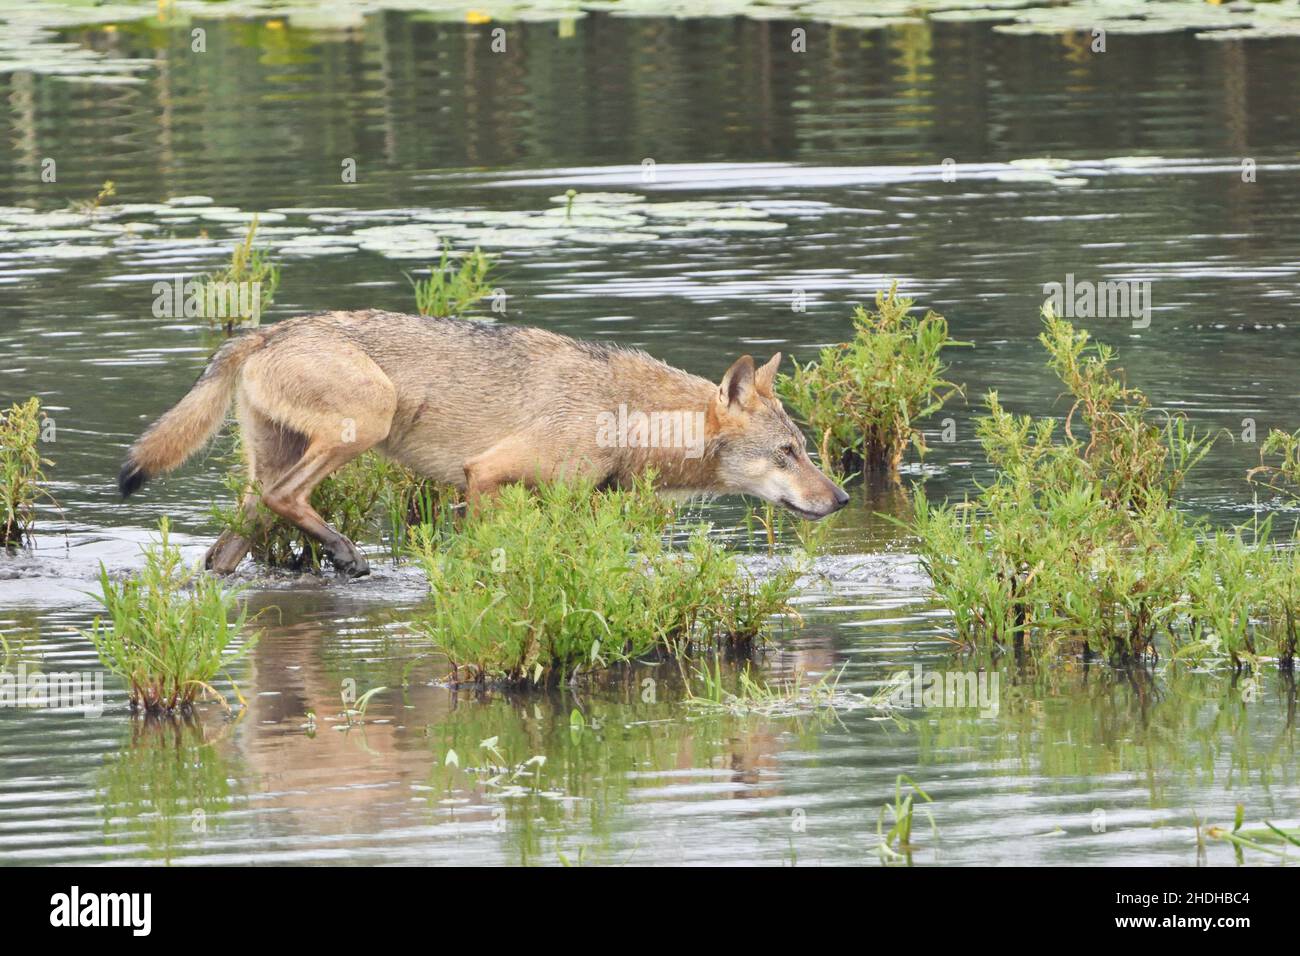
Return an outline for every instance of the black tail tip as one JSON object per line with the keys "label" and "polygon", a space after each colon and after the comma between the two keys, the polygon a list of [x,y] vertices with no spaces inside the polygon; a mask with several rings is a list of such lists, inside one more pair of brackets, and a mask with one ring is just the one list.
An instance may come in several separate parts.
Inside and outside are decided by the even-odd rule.
{"label": "black tail tip", "polygon": [[118,478],[118,488],[124,500],[144,485],[149,478],[148,474],[132,460],[128,459],[122,466]]}

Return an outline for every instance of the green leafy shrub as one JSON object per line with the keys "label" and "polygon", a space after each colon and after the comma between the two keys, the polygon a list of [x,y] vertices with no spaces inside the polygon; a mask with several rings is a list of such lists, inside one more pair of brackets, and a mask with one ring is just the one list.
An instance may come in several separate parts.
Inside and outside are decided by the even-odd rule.
{"label": "green leafy shrub", "polygon": [[1190,470],[1206,455],[1213,439],[1195,433],[1182,418],[1167,416],[1157,422],[1145,395],[1124,383],[1111,352],[1045,309],[1041,342],[1073,401],[1063,423],[1009,414],[992,391],[976,431],[996,475],[972,502],[934,504],[918,491],[909,528],[918,537],[920,558],[961,639],[973,646],[1012,642],[1045,650],[1084,647],[1115,659],[1132,660],[1158,654],[1157,638],[1166,639],[1173,656],[1201,661],[1227,660],[1238,666],[1272,654],[1288,665],[1296,653],[1295,617],[1300,605],[1300,569],[1293,549],[1273,548],[1270,522],[1217,532],[1173,507],[1174,496]]}
{"label": "green leafy shrub", "polygon": [[36,515],[35,506],[38,499],[50,497],[43,487],[45,479],[44,468],[52,463],[41,455],[39,447],[43,422],[39,399],[34,397],[23,403],[15,403],[6,411],[0,411],[0,505],[3,509],[0,522],[0,547],[7,548],[30,542]]}
{"label": "green leafy shrub", "polygon": [[793,374],[778,377],[777,391],[811,429],[825,464],[847,472],[895,473],[909,444],[924,455],[926,443],[917,423],[940,409],[961,388],[946,380],[941,351],[958,343],[950,340],[946,319],[930,310],[919,318],[911,313],[913,300],[898,296],[896,282],[887,293],[876,294],[874,312],[858,306],[853,318],[855,332],[852,341],[823,348],[817,361],[796,367]]}
{"label": "green leafy shrub", "polygon": [[429,524],[417,529],[413,552],[429,577],[431,609],[416,624],[451,661],[458,675],[463,667],[477,680],[534,681],[625,661],[656,651],[680,655],[720,641],[747,644],[760,634],[771,615],[789,613],[788,595],[796,573],[793,569],[761,581],[753,578],[700,525],[690,530],[684,551],[671,548],[664,539],[675,514],[671,506],[656,496],[648,477],[631,489],[598,492],[587,482],[548,484],[533,494],[520,485],[506,486],[492,504],[469,516],[455,533]]}
{"label": "green leafy shrub", "polygon": [[144,548],[145,564],[141,572],[116,584],[101,563],[99,600],[106,614],[95,617],[92,629],[82,632],[94,645],[104,666],[127,683],[132,708],[154,713],[188,710],[203,691],[225,702],[210,683],[223,667],[247,652],[256,642],[257,634],[245,634],[246,612],[238,606],[237,591],[224,588],[217,579],[185,567],[180,549],[170,544],[168,521],[160,521],[160,541]]}

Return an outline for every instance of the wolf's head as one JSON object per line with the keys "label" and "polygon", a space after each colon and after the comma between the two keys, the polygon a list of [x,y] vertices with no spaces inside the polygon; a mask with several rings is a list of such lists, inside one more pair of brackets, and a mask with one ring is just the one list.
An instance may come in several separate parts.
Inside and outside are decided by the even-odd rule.
{"label": "wolf's head", "polygon": [[741,356],[724,375],[706,417],[706,434],[716,462],[718,482],[724,492],[747,494],[783,506],[803,518],[820,519],[846,505],[850,497],[815,466],[808,456],[805,437],[787,414],[772,388],[781,357],[779,353],[757,370],[750,355]]}

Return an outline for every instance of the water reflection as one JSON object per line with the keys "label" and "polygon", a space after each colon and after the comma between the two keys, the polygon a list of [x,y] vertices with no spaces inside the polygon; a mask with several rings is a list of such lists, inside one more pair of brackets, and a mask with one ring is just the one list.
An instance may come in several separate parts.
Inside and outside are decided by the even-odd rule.
{"label": "water reflection", "polygon": [[113,858],[125,856],[169,862],[188,853],[201,852],[210,837],[220,839],[228,815],[244,805],[246,771],[232,745],[232,726],[223,715],[207,713],[178,717],[140,717],[129,720],[129,741],[118,753],[107,755],[95,782],[103,823],[104,843]]}

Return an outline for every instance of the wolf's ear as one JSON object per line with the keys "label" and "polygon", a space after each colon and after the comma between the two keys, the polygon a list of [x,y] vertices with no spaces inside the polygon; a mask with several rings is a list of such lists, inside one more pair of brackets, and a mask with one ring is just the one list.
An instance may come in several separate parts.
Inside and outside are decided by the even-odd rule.
{"label": "wolf's ear", "polygon": [[782,359],[782,353],[776,352],[769,361],[755,371],[755,386],[760,395],[767,398],[774,397],[773,385]]}
{"label": "wolf's ear", "polygon": [[743,355],[733,363],[723,377],[719,387],[718,402],[722,407],[743,408],[751,404],[754,398],[756,386],[755,379],[755,367],[751,356]]}

